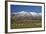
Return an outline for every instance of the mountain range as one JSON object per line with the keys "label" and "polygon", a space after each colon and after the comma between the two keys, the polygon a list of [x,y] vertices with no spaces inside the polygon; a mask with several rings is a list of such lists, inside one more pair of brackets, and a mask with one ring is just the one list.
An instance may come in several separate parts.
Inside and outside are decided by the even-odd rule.
{"label": "mountain range", "polygon": [[30,12],[22,11],[20,12],[16,12],[12,13],[12,18],[16,19],[17,20],[26,20],[37,19],[41,19],[42,13]]}
{"label": "mountain range", "polygon": [[43,14],[41,13],[32,12],[20,11],[22,12],[17,12],[11,13],[16,15],[23,16],[28,15],[28,16],[32,15],[33,16],[38,16]]}

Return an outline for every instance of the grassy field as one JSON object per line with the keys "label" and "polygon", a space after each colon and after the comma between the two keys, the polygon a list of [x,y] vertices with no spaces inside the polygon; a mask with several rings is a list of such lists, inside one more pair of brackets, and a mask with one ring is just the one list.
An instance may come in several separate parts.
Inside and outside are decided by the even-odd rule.
{"label": "grassy field", "polygon": [[25,20],[23,21],[16,21],[12,23],[11,24],[11,29],[15,29],[22,28],[40,28],[42,26],[42,22],[39,20]]}

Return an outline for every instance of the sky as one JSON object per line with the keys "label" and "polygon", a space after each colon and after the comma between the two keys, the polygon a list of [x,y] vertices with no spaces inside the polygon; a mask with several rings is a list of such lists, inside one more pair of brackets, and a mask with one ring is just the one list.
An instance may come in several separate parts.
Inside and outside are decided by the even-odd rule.
{"label": "sky", "polygon": [[15,12],[19,12],[23,11],[28,12],[34,12],[41,13],[42,11],[42,7],[40,6],[33,6],[21,5],[11,5],[10,8],[12,13]]}

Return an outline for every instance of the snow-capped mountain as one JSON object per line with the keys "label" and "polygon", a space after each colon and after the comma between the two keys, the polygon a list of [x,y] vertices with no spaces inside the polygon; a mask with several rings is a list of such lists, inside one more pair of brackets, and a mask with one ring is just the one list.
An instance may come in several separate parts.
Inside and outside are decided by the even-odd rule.
{"label": "snow-capped mountain", "polygon": [[32,16],[30,15],[35,16],[41,16],[43,14],[40,13],[32,12],[20,11],[22,12],[18,12],[14,13],[16,12],[12,13],[12,14],[20,16]]}
{"label": "snow-capped mountain", "polygon": [[42,14],[40,13],[33,12],[29,12],[21,11],[22,12],[18,12],[14,13],[16,12],[12,13],[11,17],[12,15],[12,19],[13,18],[17,20],[26,20],[37,19],[41,19]]}

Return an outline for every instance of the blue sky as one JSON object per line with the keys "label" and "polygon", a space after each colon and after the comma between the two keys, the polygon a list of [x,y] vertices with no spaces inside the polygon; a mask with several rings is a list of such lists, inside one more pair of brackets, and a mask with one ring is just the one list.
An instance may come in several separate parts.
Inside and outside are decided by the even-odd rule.
{"label": "blue sky", "polygon": [[23,11],[30,12],[34,12],[41,13],[42,11],[42,7],[40,6],[31,6],[19,5],[11,5],[11,8],[10,6],[12,14],[14,12],[19,12]]}

